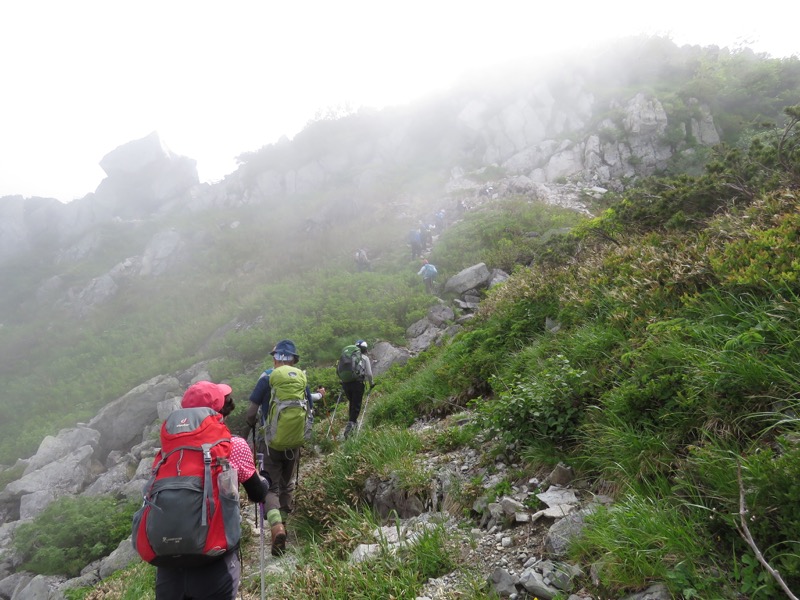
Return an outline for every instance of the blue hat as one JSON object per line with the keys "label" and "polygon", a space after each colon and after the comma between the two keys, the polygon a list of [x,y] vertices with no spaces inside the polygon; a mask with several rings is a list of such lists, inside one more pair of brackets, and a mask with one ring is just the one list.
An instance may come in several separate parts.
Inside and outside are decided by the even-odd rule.
{"label": "blue hat", "polygon": [[286,362],[293,361],[294,363],[298,362],[300,357],[296,350],[296,347],[293,341],[285,339],[277,343],[270,353],[275,360]]}

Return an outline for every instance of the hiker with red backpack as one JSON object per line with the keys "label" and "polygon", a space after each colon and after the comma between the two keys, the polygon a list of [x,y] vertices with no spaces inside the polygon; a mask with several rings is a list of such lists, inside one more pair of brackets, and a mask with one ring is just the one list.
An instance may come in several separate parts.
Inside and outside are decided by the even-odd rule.
{"label": "hiker with red backpack", "polygon": [[342,435],[346,440],[352,433],[358,420],[361,410],[364,393],[368,383],[370,390],[374,385],[371,362],[367,354],[368,350],[367,342],[363,340],[357,340],[354,345],[347,346],[343,349],[337,366],[337,374],[342,384],[342,389],[349,403],[349,409],[348,422]]}
{"label": "hiker with red backpack", "polygon": [[144,489],[144,504],[133,518],[132,544],[144,560],[156,566],[156,600],[236,600],[241,575],[239,548],[241,525],[238,486],[242,484],[251,502],[264,503],[270,483],[257,472],[250,449],[245,439],[232,435],[223,421],[235,406],[229,385],[200,381],[190,386],[183,395],[180,409],[173,411],[162,424],[160,449],[155,458],[151,477]]}
{"label": "hiker with red backpack", "polygon": [[321,387],[314,393],[310,392],[305,372],[295,367],[300,357],[292,340],[284,339],[277,343],[270,353],[273,359],[273,368],[265,370],[259,378],[250,396],[250,402],[245,418],[249,428],[255,428],[259,413],[263,435],[254,435],[254,442],[264,458],[264,474],[271,481],[264,508],[271,530],[271,552],[273,556],[280,556],[285,552],[286,536],[285,520],[293,508],[293,496],[296,483],[295,473],[299,467],[300,450],[306,440],[310,438],[313,421],[313,403],[325,396],[325,388]]}

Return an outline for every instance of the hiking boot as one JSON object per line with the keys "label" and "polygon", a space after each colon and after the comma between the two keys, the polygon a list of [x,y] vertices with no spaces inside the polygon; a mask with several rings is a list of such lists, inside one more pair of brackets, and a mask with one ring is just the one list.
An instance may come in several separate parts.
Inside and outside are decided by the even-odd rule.
{"label": "hiking boot", "polygon": [[348,439],[356,425],[356,423],[352,421],[349,421],[346,426],[344,430],[343,435],[344,439]]}
{"label": "hiking boot", "polygon": [[281,556],[284,554],[286,546],[286,531],[283,523],[277,523],[271,527],[271,554],[276,557]]}

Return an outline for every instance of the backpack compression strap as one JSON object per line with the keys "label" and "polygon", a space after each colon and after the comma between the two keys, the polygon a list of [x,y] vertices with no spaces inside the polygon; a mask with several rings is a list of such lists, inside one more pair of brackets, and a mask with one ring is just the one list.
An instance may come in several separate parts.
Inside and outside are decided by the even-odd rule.
{"label": "backpack compression strap", "polygon": [[[218,444],[225,442],[230,442],[230,438],[222,438],[210,444],[204,444],[200,447],[194,446],[181,446],[173,449],[162,457],[157,464],[153,467],[150,478],[144,487],[143,491],[144,501],[152,507],[156,507],[150,500],[150,492],[155,482],[159,470],[169,456],[176,452],[185,450],[202,451],[204,460],[204,469],[203,512],[201,520],[201,526],[207,526],[207,517],[209,513],[209,504],[211,513],[215,512],[215,504],[213,498],[213,485],[211,473],[211,466],[212,462],[211,449]],[[180,476],[180,459],[177,471]]]}
{"label": "backpack compression strap", "polygon": [[268,446],[277,434],[278,420],[281,410],[296,406],[302,408],[307,406],[306,400],[293,399],[291,400],[278,400],[273,396],[271,402],[273,405],[271,409],[273,416],[270,422],[265,424],[265,440]]}

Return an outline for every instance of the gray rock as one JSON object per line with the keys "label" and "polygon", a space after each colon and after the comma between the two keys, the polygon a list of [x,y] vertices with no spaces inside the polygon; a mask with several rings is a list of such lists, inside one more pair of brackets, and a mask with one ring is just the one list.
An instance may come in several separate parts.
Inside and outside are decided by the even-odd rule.
{"label": "gray rock", "polygon": [[34,576],[33,574],[26,572],[16,572],[1,580],[0,581],[0,598],[6,599],[11,598],[17,589],[22,589],[30,583]]}
{"label": "gray rock", "polygon": [[450,321],[452,321],[455,315],[452,309],[445,304],[440,303],[433,306],[429,311],[427,315],[427,319],[433,326],[440,327]]}
{"label": "gray rock", "polygon": [[100,432],[101,460],[112,450],[126,450],[141,437],[145,427],[157,419],[157,406],[159,402],[183,393],[183,388],[176,377],[160,375],[136,387],[120,398],[105,406],[89,423],[90,427]]}
{"label": "gray rock", "polygon": [[578,504],[578,498],[572,490],[552,485],[546,492],[536,494],[537,498],[549,506],[555,506],[567,504]]}
{"label": "gray rock", "polygon": [[157,276],[162,275],[178,262],[179,252],[183,244],[180,234],[174,230],[169,230],[160,232],[153,236],[145,250],[142,258],[139,276]]}
{"label": "gray rock", "polygon": [[56,586],[56,579],[54,578],[37,575],[26,585],[20,589],[16,590],[11,597],[11,600],[64,600],[65,596]]}
{"label": "gray rock", "polygon": [[140,562],[141,559],[131,543],[131,538],[129,537],[120,542],[117,548],[109,555],[100,561],[99,572],[99,578],[105,579],[115,572],[123,569],[136,562]]}
{"label": "gray rock", "polygon": [[621,600],[671,600],[673,596],[664,584],[655,584],[641,592],[626,596]]}
{"label": "gray rock", "polygon": [[543,575],[538,572],[535,567],[526,570],[521,574],[519,582],[529,594],[542,600],[551,600],[559,593],[558,589],[546,583]]}
{"label": "gray rock", "polygon": [[94,448],[99,444],[100,433],[93,429],[83,426],[69,429],[63,429],[55,436],[47,436],[41,443],[36,454],[29,459],[23,475],[26,475],[64,457],[80,447],[88,445]]}
{"label": "gray rock", "polygon": [[83,446],[72,453],[8,484],[2,495],[21,496],[44,490],[54,489],[64,493],[76,493],[82,489],[90,476],[90,465],[94,449],[90,446]]}
{"label": "gray rock", "polygon": [[21,520],[32,519],[41,513],[50,504],[61,495],[57,489],[47,488],[48,489],[39,490],[35,492],[21,496],[19,514]]}
{"label": "gray rock", "polygon": [[485,287],[491,279],[491,275],[485,263],[480,263],[465,269],[448,279],[445,285],[445,292],[461,294],[471,289]]}
{"label": "gray rock", "polygon": [[381,518],[387,518],[390,514],[395,513],[401,518],[408,518],[422,514],[425,509],[424,503],[420,498],[399,486],[396,475],[392,475],[389,480],[379,480],[374,477],[369,478],[365,484],[364,495],[366,499],[372,506]]}
{"label": "gray rock", "polygon": [[587,507],[571,514],[555,522],[550,528],[545,538],[545,547],[550,554],[555,557],[560,557],[566,555],[569,543],[576,537],[580,535],[584,527],[585,517],[596,510],[592,507]]}
{"label": "gray rock", "polygon": [[492,573],[487,582],[493,591],[502,597],[508,597],[517,592],[516,584],[518,580],[505,569],[497,567]]}
{"label": "gray rock", "polygon": [[490,279],[487,287],[491,288],[503,283],[509,279],[509,274],[504,271],[500,269],[492,269]]}
{"label": "gray rock", "polygon": [[500,499],[500,504],[506,516],[513,516],[517,513],[524,512],[526,507],[520,502],[508,496],[505,496]]}
{"label": "gray rock", "polygon": [[373,376],[377,377],[387,372],[394,364],[404,365],[410,357],[410,353],[407,349],[397,347],[388,342],[378,342],[369,352],[373,372]]}
{"label": "gray rock", "polygon": [[564,464],[565,463],[558,463],[548,477],[548,480],[552,485],[562,487],[572,482],[574,478],[574,471],[572,467]]}

